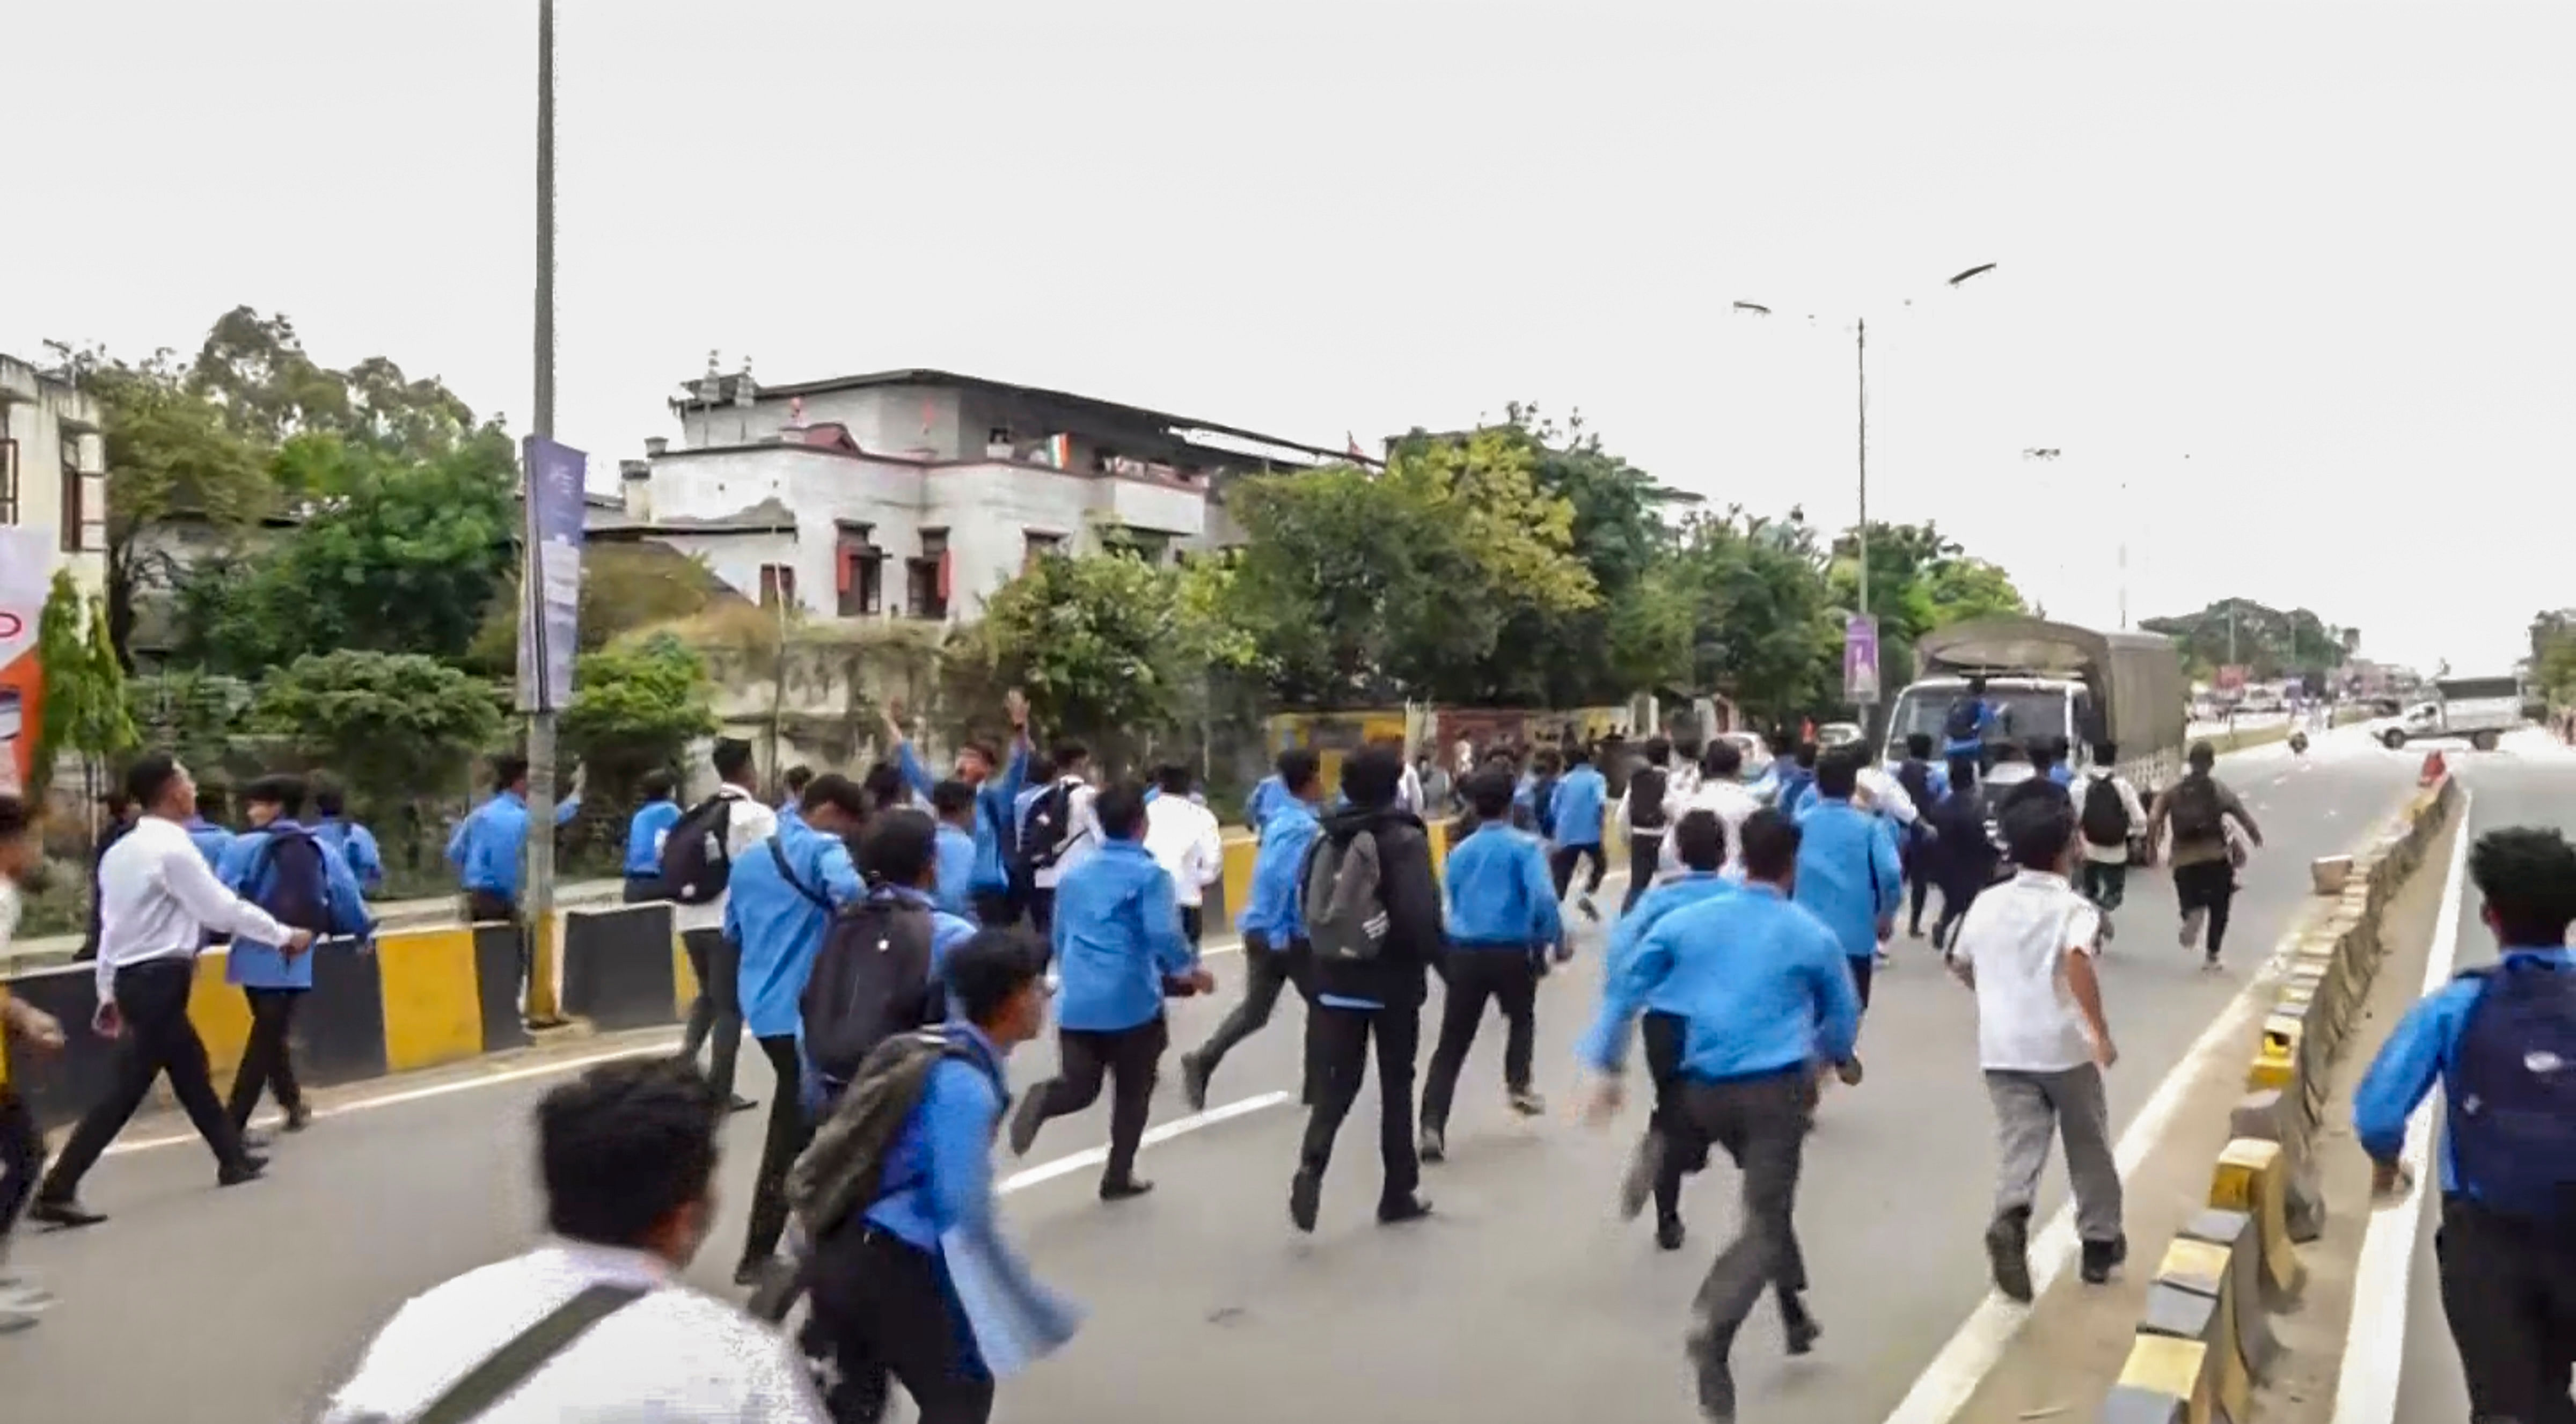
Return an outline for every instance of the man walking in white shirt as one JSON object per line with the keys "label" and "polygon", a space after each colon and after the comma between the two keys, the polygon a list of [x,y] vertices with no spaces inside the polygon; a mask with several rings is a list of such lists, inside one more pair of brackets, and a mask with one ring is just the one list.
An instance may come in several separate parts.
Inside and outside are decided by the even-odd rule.
{"label": "man walking in white shirt", "polygon": [[628,1059],[601,1065],[549,1093],[536,1111],[539,1167],[551,1240],[524,1255],[466,1273],[409,1301],[376,1336],[350,1379],[332,1395],[320,1424],[644,1424],[648,1421],[725,1421],[729,1424],[827,1424],[804,1364],[781,1337],[735,1308],[676,1280],[704,1243],[715,1213],[712,1190],[722,1098],[690,1065],[669,1060]]}
{"label": "man walking in white shirt", "polygon": [[2125,1256],[2121,1184],[2112,1146],[2103,1072],[2117,1061],[2094,964],[2098,952],[2099,911],[2067,882],[2079,847],[2075,809],[2063,798],[2030,796],[2008,805],[1999,816],[2008,851],[2020,869],[2016,877],[1977,896],[1950,941],[1951,967],[1977,994],[1981,1062],[1998,1124],[2000,1155],[1995,1209],[1985,1237],[1995,1286],[2010,1299],[2028,1304],[2034,1288],[2027,1259],[2029,1222],[2053,1131],[2064,1140],[2086,1283],[2103,1284]]}
{"label": "man walking in white shirt", "polygon": [[757,772],[750,743],[728,737],[715,743],[711,760],[721,780],[714,796],[691,811],[672,830],[663,852],[665,885],[678,879],[704,882],[711,893],[693,893],[689,885],[676,886],[675,923],[699,989],[687,1019],[679,1057],[694,1062],[700,1046],[709,1045],[708,1077],[733,1112],[747,1111],[756,1104],[735,1091],[736,1064],[744,1022],[739,981],[742,951],[724,932],[730,865],[776,833],[778,816],[754,791]]}
{"label": "man walking in white shirt", "polygon": [[1193,948],[1201,947],[1204,927],[1203,906],[1205,888],[1219,879],[1223,866],[1222,829],[1215,814],[1191,799],[1192,776],[1186,767],[1172,763],[1157,772],[1158,794],[1147,804],[1144,847],[1173,879],[1183,932]]}
{"label": "man walking in white shirt", "polygon": [[247,1153],[212,1084],[206,1050],[187,1014],[196,957],[213,933],[276,946],[289,956],[309,951],[311,932],[287,927],[224,888],[181,824],[196,812],[195,786],[187,771],[167,754],[153,753],[133,764],[125,785],[143,817],[102,859],[98,873],[100,945],[97,961],[97,1032],[120,1039],[115,1083],[82,1119],[28,1211],[29,1220],[59,1227],[87,1226],[105,1220],[77,1203],[78,1184],[139,1107],[157,1077],[167,1073],[174,1094],[217,1159],[220,1186],[243,1184],[261,1175],[267,1160]]}

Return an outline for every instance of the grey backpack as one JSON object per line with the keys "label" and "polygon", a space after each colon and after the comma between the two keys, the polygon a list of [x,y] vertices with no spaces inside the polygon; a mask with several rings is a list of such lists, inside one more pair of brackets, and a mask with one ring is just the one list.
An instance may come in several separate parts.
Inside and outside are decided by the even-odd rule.
{"label": "grey backpack", "polygon": [[1309,944],[1320,962],[1370,962],[1380,956],[1391,920],[1382,901],[1379,848],[1375,833],[1363,830],[1339,846],[1328,836],[1319,836],[1310,851],[1303,873],[1300,901]]}

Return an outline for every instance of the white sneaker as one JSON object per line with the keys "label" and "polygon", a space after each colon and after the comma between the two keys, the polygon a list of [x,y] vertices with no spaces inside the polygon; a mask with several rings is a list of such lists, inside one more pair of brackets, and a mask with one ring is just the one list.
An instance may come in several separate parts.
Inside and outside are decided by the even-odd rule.
{"label": "white sneaker", "polygon": [[2197,949],[2205,916],[2205,910],[2195,909],[2184,914],[2179,935],[2180,946],[2186,949]]}
{"label": "white sneaker", "polygon": [[0,1304],[24,1305],[37,1307],[54,1302],[54,1295],[33,1272],[23,1271],[0,1272]]}

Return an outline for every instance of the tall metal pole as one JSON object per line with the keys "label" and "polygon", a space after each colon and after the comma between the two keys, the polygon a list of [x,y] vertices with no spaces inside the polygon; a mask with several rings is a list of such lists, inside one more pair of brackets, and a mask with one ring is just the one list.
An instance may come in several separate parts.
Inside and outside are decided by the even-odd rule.
{"label": "tall metal pole", "polygon": [[2120,486],[2120,513],[2122,536],[2118,549],[2118,602],[2119,626],[2124,632],[2130,628],[2129,597],[2128,484],[2124,479]]}
{"label": "tall metal pole", "polygon": [[[525,894],[522,907],[532,939],[527,1007],[532,1024],[559,1021],[553,978],[559,950],[553,918],[555,882],[554,835],[557,719],[550,709],[531,713],[527,737],[530,781]],[[553,439],[555,407],[555,151],[554,0],[539,0],[536,162],[536,247],[532,431],[542,439]],[[527,628],[542,627],[545,609],[536,491],[532,469],[523,471],[522,597],[528,602]],[[542,691],[547,669],[541,664],[534,670],[540,689],[535,706],[550,707]]]}
{"label": "tall metal pole", "polygon": [[1857,414],[1858,530],[1857,539],[1859,592],[1856,611],[1865,617],[1870,613],[1867,451],[1866,321],[1863,317],[1856,324]]}

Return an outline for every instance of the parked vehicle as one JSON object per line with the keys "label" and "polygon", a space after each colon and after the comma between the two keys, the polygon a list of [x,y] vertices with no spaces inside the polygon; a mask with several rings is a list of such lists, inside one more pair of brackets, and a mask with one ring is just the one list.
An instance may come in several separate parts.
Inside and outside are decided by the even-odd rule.
{"label": "parked vehicle", "polygon": [[2377,730],[2382,742],[2392,750],[2402,750],[2410,741],[2431,738],[2466,738],[2477,751],[2494,751],[2503,733],[2523,725],[2525,718],[2525,692],[2518,678],[2508,677],[2444,678],[2433,683],[2434,697],[2408,707],[2395,721]]}

